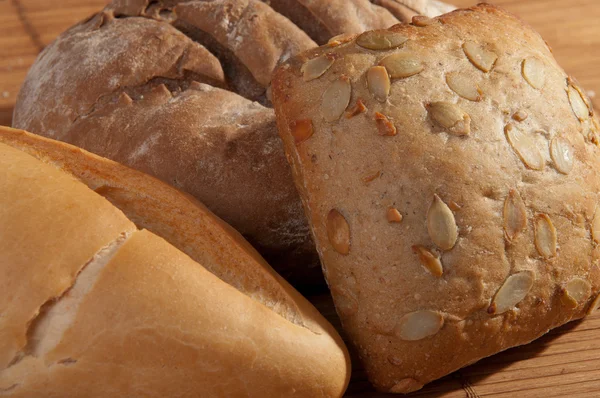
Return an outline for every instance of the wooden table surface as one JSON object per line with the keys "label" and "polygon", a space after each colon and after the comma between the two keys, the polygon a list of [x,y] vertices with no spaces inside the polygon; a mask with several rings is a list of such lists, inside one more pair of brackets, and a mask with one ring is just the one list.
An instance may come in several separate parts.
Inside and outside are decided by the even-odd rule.
{"label": "wooden table surface", "polygon": [[[600,397],[600,314],[563,326],[529,345],[512,349],[489,358],[433,383],[410,397],[430,397],[465,398],[488,397],[501,398]],[[107,0],[0,0],[0,125],[10,125],[12,110],[19,87],[36,55],[63,30],[101,8]],[[538,30],[550,44],[559,63],[592,94],[600,91],[600,47],[600,0],[497,0],[494,2],[519,15]],[[347,397],[380,397],[384,395],[373,392],[359,363],[355,361],[352,381]],[[313,298],[317,306],[335,325],[338,321],[328,297]],[[458,6],[474,5],[474,0],[448,0]]]}

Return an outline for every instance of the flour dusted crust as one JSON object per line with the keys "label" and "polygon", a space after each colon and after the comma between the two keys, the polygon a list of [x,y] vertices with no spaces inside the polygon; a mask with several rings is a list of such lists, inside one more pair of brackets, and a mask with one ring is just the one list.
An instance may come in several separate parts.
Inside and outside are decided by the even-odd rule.
{"label": "flour dusted crust", "polygon": [[[321,280],[318,260],[275,126],[275,118],[268,97],[271,73],[276,64],[317,45],[314,40],[325,42],[335,35],[391,26],[399,21],[387,9],[366,1],[270,1],[247,0],[181,1],[115,0],[103,11],[66,32],[43,51],[30,71],[18,98],[13,126],[77,145],[153,175],[193,195],[244,235],[281,274],[300,285],[312,285]],[[430,13],[429,3],[422,0],[417,6]]]}
{"label": "flour dusted crust", "polygon": [[[139,17],[115,18],[113,10],[106,10],[87,22],[72,29],[45,50],[33,67],[22,89],[15,112],[14,125],[54,139],[65,141],[151,174],[197,198],[244,235],[284,276],[306,284],[317,274],[317,260],[305,220],[277,134],[272,110],[252,100],[264,98],[266,87],[258,83],[248,68],[235,56],[222,63],[212,53],[165,21]],[[296,52],[314,46],[312,40],[296,29],[304,40],[288,41],[289,49],[283,45],[278,51]],[[233,88],[244,93],[250,100],[228,90]],[[232,82],[231,73],[241,78]]]}
{"label": "flour dusted crust", "polygon": [[[339,315],[375,386],[384,391],[406,393],[488,355],[529,341],[597,307],[600,273],[598,266],[600,226],[598,121],[583,90],[559,67],[542,38],[520,20],[498,8],[484,4],[431,19],[416,18],[413,23],[354,36],[336,45],[308,51],[278,68],[273,77],[273,98],[279,127]],[[336,60],[319,78],[305,81],[302,65],[320,56]]]}
{"label": "flour dusted crust", "polygon": [[343,394],[350,376],[349,357],[340,336],[312,305],[269,267],[242,237],[193,198],[154,178],[64,143],[0,126],[0,191],[4,201],[0,213],[0,389],[6,397],[77,397],[138,396],[150,397],[247,396],[293,396],[338,397]]}

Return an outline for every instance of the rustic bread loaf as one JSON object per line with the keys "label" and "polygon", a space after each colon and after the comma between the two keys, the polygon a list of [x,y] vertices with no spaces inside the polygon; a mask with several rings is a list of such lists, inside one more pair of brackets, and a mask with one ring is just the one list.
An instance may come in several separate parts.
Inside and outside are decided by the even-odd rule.
{"label": "rustic bread loaf", "polygon": [[153,178],[69,145],[16,130],[0,128],[0,193],[4,204],[0,209],[0,392],[7,397],[122,397],[273,396],[341,396],[347,384],[350,367],[346,349],[332,326],[298,293],[276,274],[241,236],[194,199]]}
{"label": "rustic bread loaf", "polygon": [[[42,52],[30,71],[17,100],[13,126],[71,143],[155,176],[191,194],[243,234],[283,276],[301,285],[312,284],[321,279],[318,260],[275,126],[275,119],[267,95],[272,70],[278,62],[317,45],[312,39],[325,42],[335,35],[387,27],[399,21],[388,10],[367,1],[280,1],[264,2],[253,0],[178,1],[116,0],[102,12],[66,32]],[[414,11],[437,12],[426,0],[408,1]],[[395,7],[405,3],[393,1]]]}
{"label": "rustic bread loaf", "polygon": [[273,76],[273,99],[279,127],[339,315],[375,386],[384,391],[405,393],[488,355],[531,341],[555,327],[581,317],[598,306],[600,241],[600,157],[598,121],[583,90],[558,66],[544,40],[520,20],[498,8],[484,4],[431,19],[415,18],[413,23],[366,33],[304,53],[279,67]]}

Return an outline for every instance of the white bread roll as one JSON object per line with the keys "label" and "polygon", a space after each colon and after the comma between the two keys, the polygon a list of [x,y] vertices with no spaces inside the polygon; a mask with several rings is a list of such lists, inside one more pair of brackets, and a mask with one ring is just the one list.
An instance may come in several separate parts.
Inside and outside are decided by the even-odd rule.
{"label": "white bread roll", "polygon": [[[196,201],[153,178],[71,146],[12,129],[0,128],[0,223],[0,391],[4,397],[89,397],[312,396],[341,397],[349,380],[349,358],[339,335],[305,299],[279,278],[243,239]],[[205,260],[209,271],[197,262]],[[104,193],[117,207],[100,196]]]}

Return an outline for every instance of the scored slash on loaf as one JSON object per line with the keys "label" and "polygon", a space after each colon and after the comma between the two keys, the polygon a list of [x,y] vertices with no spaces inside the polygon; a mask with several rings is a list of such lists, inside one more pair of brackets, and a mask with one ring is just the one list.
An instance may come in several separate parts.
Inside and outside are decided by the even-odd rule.
{"label": "scored slash on loaf", "polygon": [[[558,66],[544,40],[522,21],[494,6],[484,4],[431,19],[415,18],[413,23],[367,32],[306,52],[280,66],[274,74],[272,92],[278,125],[342,324],[359,353],[371,381],[382,391],[407,393],[472,362],[513,346],[524,344],[573,319],[581,318],[598,307],[600,284],[600,223],[598,122],[583,90]],[[332,60],[309,80],[303,78],[303,65],[311,65],[313,59]],[[295,133],[298,122],[310,126],[310,135]],[[376,170],[378,176],[365,184],[364,176]]]}

